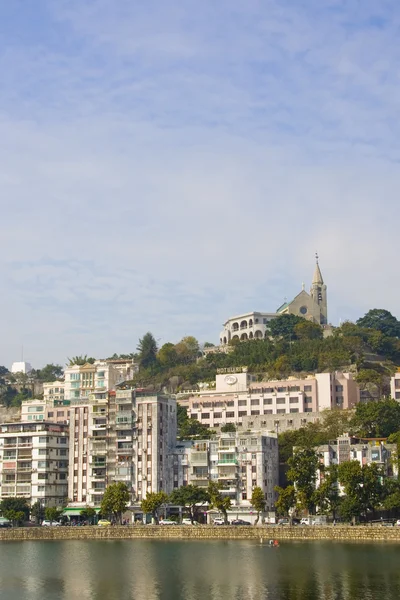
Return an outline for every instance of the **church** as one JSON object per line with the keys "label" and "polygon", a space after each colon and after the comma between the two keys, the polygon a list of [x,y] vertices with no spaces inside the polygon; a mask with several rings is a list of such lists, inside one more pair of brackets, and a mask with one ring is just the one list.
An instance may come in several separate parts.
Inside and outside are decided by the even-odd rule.
{"label": "church", "polygon": [[316,263],[312,282],[310,292],[306,292],[303,284],[303,289],[295,296],[291,302],[286,302],[273,313],[259,312],[255,311],[232,317],[225,322],[223,326],[224,328],[220,335],[220,343],[223,347],[233,340],[244,341],[255,339],[262,339],[268,336],[268,332],[267,327],[270,320],[284,314],[292,314],[297,315],[320,325],[324,327],[328,325],[327,302],[327,287],[324,282],[319,264],[318,255],[316,255]]}

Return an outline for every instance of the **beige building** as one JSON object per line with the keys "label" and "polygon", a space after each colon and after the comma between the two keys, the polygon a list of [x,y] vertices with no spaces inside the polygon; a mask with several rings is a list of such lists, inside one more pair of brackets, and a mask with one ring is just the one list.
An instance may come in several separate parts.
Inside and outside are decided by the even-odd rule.
{"label": "beige building", "polygon": [[57,380],[58,381],[43,383],[43,398],[46,403],[50,406],[64,406],[65,398],[65,382]]}
{"label": "beige building", "polygon": [[30,505],[38,501],[45,507],[66,505],[68,493],[67,477],[69,454],[69,433],[67,425],[44,422],[22,422],[3,424],[0,427],[0,498],[21,497],[26,499]]}
{"label": "beige building", "polygon": [[70,507],[91,506],[99,507],[106,488],[113,481],[124,481],[130,490],[132,504],[145,498],[147,492],[172,491],[172,470],[169,457],[176,443],[176,402],[174,398],[150,392],[118,389],[110,392],[96,392],[83,399],[72,401],[70,411],[70,433],[71,455],[69,469],[69,487]]}
{"label": "beige building", "polygon": [[125,380],[124,374],[116,367],[106,361],[96,361],[92,364],[87,362],[85,365],[74,365],[65,369],[64,397],[66,401],[81,400],[87,398],[92,394],[96,392],[105,392],[115,388],[115,386]]}
{"label": "beige building", "polygon": [[323,410],[336,408],[345,409],[354,407],[359,401],[360,394],[358,386],[350,373],[335,372],[331,373],[318,373],[303,379],[290,378],[285,380],[275,380],[260,382],[254,382],[255,377],[246,372],[240,373],[217,374],[216,379],[216,385],[214,390],[206,390],[199,392],[193,392],[190,396],[178,395],[177,399],[179,403],[187,407],[189,418],[198,420],[203,424],[212,428],[228,423],[239,425],[247,418],[275,415],[294,415],[298,413],[316,413]]}
{"label": "beige building", "polygon": [[250,312],[229,318],[224,324],[223,329],[220,335],[220,345],[224,346],[228,344],[233,340],[242,341],[246,341],[254,339],[263,339],[268,336],[268,323],[273,319],[282,314],[293,314],[304,318],[325,327],[328,323],[327,300],[327,287],[323,279],[317,256],[316,264],[311,287],[309,293],[305,291],[304,287],[292,301],[283,303],[275,312]]}

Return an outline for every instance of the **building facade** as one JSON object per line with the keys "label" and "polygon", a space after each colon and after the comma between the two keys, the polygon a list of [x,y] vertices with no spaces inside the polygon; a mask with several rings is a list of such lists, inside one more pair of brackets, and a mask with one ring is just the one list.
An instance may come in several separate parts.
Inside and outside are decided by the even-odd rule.
{"label": "building facade", "polygon": [[183,485],[196,485],[200,487],[207,488],[209,482],[214,481],[220,485],[222,494],[229,496],[233,507],[250,509],[252,492],[255,487],[260,487],[264,494],[266,502],[266,511],[274,510],[276,497],[275,486],[279,484],[279,468],[277,435],[273,434],[267,434],[252,432],[220,433],[207,440],[188,442],[178,444],[172,456],[173,470],[173,487],[177,488]]}
{"label": "building facade", "polygon": [[79,400],[85,399],[95,392],[106,392],[109,390],[114,389],[116,385],[124,380],[123,374],[111,364],[106,361],[95,361],[93,364],[89,363],[82,365],[74,365],[65,369],[64,395],[64,399],[68,401]]}
{"label": "building facade", "polygon": [[117,480],[125,482],[131,494],[131,503],[140,502],[148,492],[172,491],[172,469],[170,456],[176,444],[176,400],[168,396],[129,389],[108,392],[96,392],[80,400],[72,400],[70,410],[70,435],[71,453],[69,469],[69,490],[70,506],[100,506],[106,487]]}
{"label": "building facade", "polygon": [[[385,477],[397,478],[398,474],[397,460],[392,460],[397,458],[397,449],[396,444],[388,444],[385,438],[374,439],[368,438],[357,438],[347,435],[343,435],[327,444],[314,448],[320,457],[321,463],[326,467],[333,465],[339,465],[344,462],[352,460],[358,461],[362,465],[377,464],[381,469]],[[317,486],[323,476],[323,470],[319,472]]]}
{"label": "building facade", "polygon": [[350,373],[333,372],[316,374],[303,379],[290,378],[285,380],[274,380],[262,382],[254,382],[255,377],[248,373],[217,374],[215,390],[208,390],[196,392],[188,396],[178,395],[178,402],[187,407],[189,418],[198,420],[203,424],[211,428],[218,427],[227,423],[233,423],[238,426],[246,419],[266,417],[273,415],[294,415],[298,413],[316,413],[323,410],[336,408],[343,409],[353,408],[359,401],[360,395],[358,386]]}
{"label": "building facade", "polygon": [[0,498],[23,497],[31,505],[38,501],[45,507],[60,507],[66,504],[68,496],[68,487],[67,483],[69,452],[69,433],[67,425],[44,422],[36,423],[21,422],[4,424],[0,426]]}
{"label": "building facade", "polygon": [[391,398],[400,401],[400,371],[399,371],[395,373],[395,374],[391,379],[390,385],[391,387]]}

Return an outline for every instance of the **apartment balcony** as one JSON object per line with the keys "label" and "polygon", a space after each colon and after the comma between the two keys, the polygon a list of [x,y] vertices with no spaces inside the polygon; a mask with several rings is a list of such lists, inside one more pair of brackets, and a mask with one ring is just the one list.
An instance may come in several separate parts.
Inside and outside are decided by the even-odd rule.
{"label": "apartment balcony", "polygon": [[190,478],[190,484],[195,485],[199,487],[208,487],[209,479],[208,477],[199,477],[193,476],[191,477]]}
{"label": "apartment balcony", "polygon": [[220,446],[218,449],[218,454],[225,453],[235,453],[237,452],[237,448],[235,444],[231,444],[233,445],[225,446]]}
{"label": "apartment balcony", "polygon": [[106,431],[107,426],[106,423],[93,423],[91,428],[93,432],[97,432]]}
{"label": "apartment balcony", "polygon": [[30,454],[23,452],[25,453],[19,453],[17,459],[17,461],[22,461],[31,460],[32,458],[32,453],[28,453]]}
{"label": "apartment balcony", "polygon": [[218,459],[218,466],[223,465],[236,465],[236,467],[239,463],[238,459],[234,457],[230,458],[224,457],[226,458],[220,459]]}
{"label": "apartment balcony", "polygon": [[232,495],[236,495],[238,489],[237,487],[232,485],[233,486],[228,486],[224,488],[223,487],[220,491],[222,495],[227,495],[231,496]]}

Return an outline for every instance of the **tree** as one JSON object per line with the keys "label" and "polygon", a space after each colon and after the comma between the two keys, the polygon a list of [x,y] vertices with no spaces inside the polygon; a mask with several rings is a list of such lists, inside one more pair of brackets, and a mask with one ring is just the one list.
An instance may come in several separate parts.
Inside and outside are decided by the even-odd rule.
{"label": "tree", "polygon": [[45,518],[51,523],[54,521],[58,520],[63,512],[58,509],[59,508],[53,507],[49,507],[45,508]]}
{"label": "tree", "polygon": [[296,491],[294,485],[290,485],[285,488],[279,486],[275,486],[274,490],[278,493],[278,498],[275,503],[276,509],[278,515],[285,516],[290,515],[292,510],[296,503]]}
{"label": "tree", "polygon": [[315,340],[323,338],[323,331],[320,325],[316,323],[302,319],[302,322],[298,322],[293,329],[296,339],[301,340]]}
{"label": "tree", "polygon": [[147,332],[139,341],[137,348],[139,355],[139,364],[141,368],[147,368],[151,367],[155,365],[157,361],[157,344],[155,339],[151,332]]}
{"label": "tree", "polygon": [[96,516],[96,510],[92,507],[88,506],[86,507],[80,511],[80,514],[89,524],[93,524],[94,520]]}
{"label": "tree", "polygon": [[221,491],[222,488],[215,482],[210,481],[208,487],[208,492],[210,507],[215,508],[220,511],[223,515],[224,521],[228,525],[227,512],[231,507],[231,499],[227,496],[223,495]]}
{"label": "tree", "polygon": [[262,512],[265,510],[266,503],[263,491],[260,487],[255,487],[252,493],[251,504],[253,508],[257,511],[257,516],[254,525],[257,525],[259,520],[260,514]]}
{"label": "tree", "polygon": [[168,496],[165,492],[162,491],[158,492],[151,492],[147,493],[146,497],[141,503],[141,508],[144,514],[151,514],[157,525],[159,522],[159,517],[158,512],[160,508],[163,504],[167,504],[168,500]]}
{"label": "tree", "polygon": [[356,405],[355,413],[351,423],[352,429],[361,437],[386,437],[400,430],[400,403],[392,399],[376,402],[372,402],[360,403]]}
{"label": "tree", "polygon": [[45,515],[45,513],[44,508],[40,502],[41,501],[37,501],[32,505],[31,509],[30,514],[31,512],[31,517],[34,517],[37,524],[38,524],[44,519]]}
{"label": "tree", "polygon": [[201,506],[208,502],[209,498],[206,490],[195,485],[188,485],[175,489],[172,493],[169,500],[171,504],[181,506],[187,509],[189,513],[190,519],[193,525],[194,520],[197,520],[197,515]]}
{"label": "tree", "polygon": [[227,423],[221,426],[221,432],[224,433],[232,432],[232,433],[236,432],[236,427],[234,423]]}
{"label": "tree", "polygon": [[358,373],[355,378],[361,389],[365,389],[371,383],[376,389],[378,398],[382,397],[382,391],[384,382],[383,379],[383,375],[374,369],[360,369]]}
{"label": "tree", "polygon": [[341,501],[340,512],[345,518],[351,519],[361,516],[367,517],[368,513],[375,510],[379,505],[383,498],[383,489],[381,481],[382,475],[380,470],[375,463],[361,466],[358,461],[352,460],[341,463],[338,467],[338,479],[344,490],[345,498]]}
{"label": "tree", "polygon": [[293,341],[297,339],[295,331],[295,327],[299,324],[305,322],[303,318],[293,314],[284,314],[270,320],[267,326],[267,330],[270,336],[274,338],[278,338],[281,337],[287,340],[291,340]]}
{"label": "tree", "polygon": [[68,366],[70,367],[75,365],[82,366],[86,364],[92,364],[94,363],[96,359],[92,357],[88,357],[85,353],[85,355],[76,356],[71,358],[68,358]]}
{"label": "tree", "polygon": [[102,515],[112,515],[116,522],[122,523],[122,514],[126,509],[130,501],[130,494],[127,485],[123,482],[114,482],[106,488],[102,501],[100,511]]}
{"label": "tree", "polygon": [[0,503],[0,513],[5,516],[6,511],[24,512],[24,519],[27,520],[29,519],[29,514],[30,510],[26,500],[23,498],[12,497],[8,498],[4,498]]}
{"label": "tree", "polygon": [[320,484],[316,490],[314,496],[316,504],[320,513],[325,514],[331,514],[335,520],[340,503],[340,497],[338,483],[337,465],[332,465],[327,469],[325,470],[321,479]]}
{"label": "tree", "polygon": [[299,508],[306,509],[311,512],[316,504],[314,498],[317,469],[319,465],[319,459],[313,448],[300,448],[295,450],[294,454],[288,461],[289,468],[287,472],[287,478],[295,484],[296,498]]}
{"label": "tree", "polygon": [[180,439],[210,439],[211,436],[215,434],[215,431],[209,428],[196,419],[189,419],[187,413],[187,409],[178,405],[177,417],[178,421],[178,434]]}
{"label": "tree", "polygon": [[160,349],[157,354],[157,358],[161,366],[165,368],[170,368],[176,366],[178,363],[178,355],[174,344],[170,343],[165,343]]}
{"label": "tree", "polygon": [[13,526],[16,526],[21,525],[25,518],[25,514],[24,511],[23,511],[8,510],[4,512],[4,517],[10,521],[12,522]]}
{"label": "tree", "polygon": [[63,369],[61,365],[47,364],[46,366],[39,370],[35,372],[36,379],[41,382],[52,382],[57,380],[63,377]]}
{"label": "tree", "polygon": [[7,368],[3,366],[0,365],[0,377],[2,377],[6,376],[9,372]]}
{"label": "tree", "polygon": [[196,338],[192,336],[186,336],[177,344],[176,344],[175,348],[179,362],[184,364],[188,364],[194,362],[198,358],[200,349],[199,344]]}
{"label": "tree", "polygon": [[389,337],[400,337],[400,322],[388,311],[384,309],[371,309],[361,318],[356,321],[356,324],[360,327],[377,330]]}

